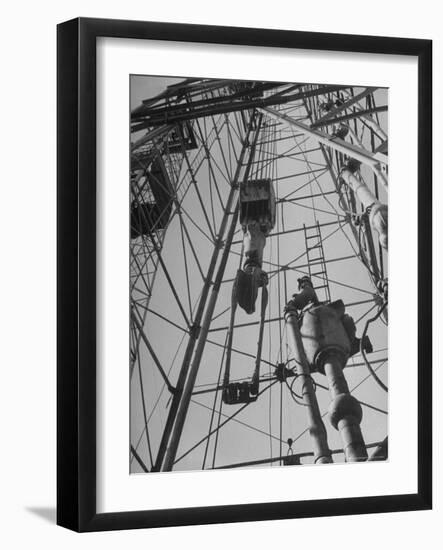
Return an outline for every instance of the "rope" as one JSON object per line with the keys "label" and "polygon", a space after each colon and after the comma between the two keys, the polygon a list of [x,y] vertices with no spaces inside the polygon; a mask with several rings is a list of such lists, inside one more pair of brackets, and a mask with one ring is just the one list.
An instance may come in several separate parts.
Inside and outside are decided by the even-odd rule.
{"label": "rope", "polygon": [[378,319],[386,307],[388,302],[385,302],[380,308],[375,316],[367,320],[361,337],[360,344],[360,352],[369,371],[372,376],[378,385],[386,392],[388,392],[388,388],[379,378],[375,372],[367,358],[366,353],[364,349],[363,342],[370,324]]}

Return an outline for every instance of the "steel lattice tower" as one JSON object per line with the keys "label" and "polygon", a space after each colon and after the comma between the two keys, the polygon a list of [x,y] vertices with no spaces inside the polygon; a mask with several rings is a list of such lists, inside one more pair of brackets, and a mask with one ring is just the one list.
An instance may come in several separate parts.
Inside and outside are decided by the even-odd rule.
{"label": "steel lattice tower", "polygon": [[[130,187],[131,218],[130,271],[131,299],[131,472],[303,463],[313,462],[299,384],[282,307],[297,289],[297,279],[309,275],[322,304],[341,299],[355,321],[358,335],[369,330],[374,350],[369,355],[358,353],[349,358],[345,372],[351,392],[365,409],[361,426],[369,448],[385,439],[387,428],[387,395],[375,381],[387,378],[387,243],[383,239],[383,218],[388,186],[387,90],[374,88],[220,80],[188,79],[165,86],[164,91],[131,110],[131,164]],[[232,315],[232,288],[244,260],[244,241],[241,228],[239,198],[244,181],[271,181],[275,195],[275,224],[266,239],[263,258],[269,296],[262,324],[258,310],[249,316],[241,310]],[[236,383],[251,379],[257,354],[257,338],[261,346],[259,387],[256,399],[228,406],[223,398],[226,355],[230,355],[230,380]],[[325,376],[315,372],[312,377],[321,415],[325,417],[329,402]],[[333,455],[343,461],[339,434],[327,425],[328,436]],[[374,376],[365,369],[369,360]]]}

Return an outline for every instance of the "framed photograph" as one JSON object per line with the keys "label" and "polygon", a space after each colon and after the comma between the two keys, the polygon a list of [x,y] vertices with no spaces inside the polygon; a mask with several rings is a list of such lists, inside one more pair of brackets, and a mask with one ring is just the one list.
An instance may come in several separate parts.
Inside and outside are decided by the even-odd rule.
{"label": "framed photograph", "polygon": [[58,524],[77,531],[89,531],[431,509],[432,442],[431,185],[432,42],[427,40],[81,18],[58,25]]}

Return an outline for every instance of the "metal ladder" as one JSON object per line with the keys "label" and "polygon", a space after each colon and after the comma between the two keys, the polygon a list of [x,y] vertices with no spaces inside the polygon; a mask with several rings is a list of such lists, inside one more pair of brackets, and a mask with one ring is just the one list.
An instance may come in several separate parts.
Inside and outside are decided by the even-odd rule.
{"label": "metal ladder", "polygon": [[303,225],[305,241],[308,273],[320,302],[325,302],[329,303],[331,300],[329,283],[322,239],[321,229],[318,221],[316,225],[310,226]]}

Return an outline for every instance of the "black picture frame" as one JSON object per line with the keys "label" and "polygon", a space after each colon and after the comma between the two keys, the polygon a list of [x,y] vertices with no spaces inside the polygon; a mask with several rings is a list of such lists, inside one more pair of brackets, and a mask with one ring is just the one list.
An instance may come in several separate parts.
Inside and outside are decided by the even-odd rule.
{"label": "black picture frame", "polygon": [[[58,257],[57,394],[57,524],[78,531],[92,531],[326,516],[430,509],[432,505],[432,385],[431,381],[432,341],[432,209],[431,205],[432,149],[432,42],[427,40],[241,28],[117,20],[79,18],[58,25],[57,162],[58,197],[57,204]],[[236,505],[110,513],[96,512],[96,269],[96,41],[97,37],[167,40],[202,43],[256,46],[415,56],[418,60],[418,356],[418,489],[416,494]]]}

